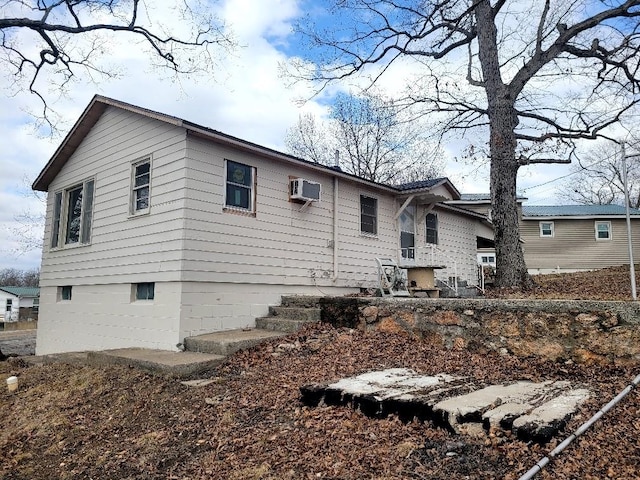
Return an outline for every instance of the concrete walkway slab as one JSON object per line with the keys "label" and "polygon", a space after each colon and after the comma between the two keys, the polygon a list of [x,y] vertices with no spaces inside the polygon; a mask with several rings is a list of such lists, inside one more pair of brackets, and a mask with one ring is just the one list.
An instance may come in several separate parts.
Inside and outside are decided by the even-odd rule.
{"label": "concrete walkway slab", "polygon": [[307,385],[300,388],[302,402],[309,406],[326,405],[348,405],[369,416],[378,417],[394,414],[407,421],[412,419],[431,420],[446,427],[456,433],[482,432],[497,428],[511,430],[520,438],[544,443],[549,441],[565,424],[567,420],[590,395],[587,389],[575,389],[568,381],[547,381],[538,383],[522,381],[501,385],[479,385],[468,379],[445,374],[431,375],[419,375],[410,369],[389,369],[381,371],[370,372],[331,383]]}
{"label": "concrete walkway slab", "polygon": [[88,352],[87,359],[90,365],[126,365],[140,368],[155,372],[181,376],[189,375],[212,369],[221,364],[225,357],[219,355],[185,351],[179,352],[138,348],[126,348],[112,350]]}

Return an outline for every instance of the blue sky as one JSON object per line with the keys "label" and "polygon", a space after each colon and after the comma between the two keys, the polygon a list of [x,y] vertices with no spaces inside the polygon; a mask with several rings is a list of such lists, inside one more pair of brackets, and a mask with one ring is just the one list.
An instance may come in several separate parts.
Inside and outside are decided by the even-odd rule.
{"label": "blue sky", "polygon": [[[292,33],[292,26],[307,13],[328,22],[329,17],[322,14],[322,2],[310,0],[227,0],[219,4],[219,13],[231,27],[242,46],[220,63],[214,81],[203,77],[183,78],[179,84],[162,78],[160,73],[150,67],[145,54],[127,44],[127,39],[112,38],[109,42],[109,51],[105,60],[123,70],[121,78],[94,84],[81,75],[63,97],[47,87],[47,77],[42,78],[41,89],[61,119],[60,135],[52,138],[40,135],[29,112],[38,110],[40,105],[37,97],[13,89],[11,75],[0,73],[0,122],[2,147],[0,155],[0,268],[30,269],[40,266],[40,252],[35,250],[16,254],[20,247],[15,234],[15,217],[26,211],[36,214],[43,211],[42,202],[30,195],[28,188],[94,94],[100,94],[173,115],[276,149],[284,150],[284,135],[303,111],[326,116],[326,98],[314,97],[312,86],[299,83],[292,86],[282,75],[280,66],[294,55],[302,53],[300,41]],[[454,161],[461,148],[461,143],[453,143],[445,146],[447,165],[446,174],[461,191],[469,193],[488,192],[487,169]],[[566,166],[540,166],[522,171],[520,187],[538,185],[566,173]],[[556,185],[552,184],[527,191],[531,203],[553,203]],[[386,76],[380,86],[391,94],[406,78],[401,68]],[[22,42],[27,48],[34,43],[26,34]],[[348,85],[335,85],[335,91],[351,89]]]}

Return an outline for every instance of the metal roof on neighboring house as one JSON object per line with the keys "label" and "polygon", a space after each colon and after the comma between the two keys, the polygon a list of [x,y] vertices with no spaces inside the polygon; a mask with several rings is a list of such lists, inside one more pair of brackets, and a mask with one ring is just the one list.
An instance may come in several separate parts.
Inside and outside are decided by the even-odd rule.
{"label": "metal roof on neighboring house", "polygon": [[[460,200],[463,201],[477,202],[482,201],[490,201],[491,197],[489,193],[462,193],[460,196]],[[517,194],[516,200],[525,200],[528,198]]]}
{"label": "metal roof on neighboring house", "polygon": [[26,287],[6,286],[2,286],[0,289],[1,290],[15,296],[23,298],[28,297],[32,297],[34,298],[39,297],[39,287]]}
{"label": "metal roof on neighboring house", "polygon": [[[522,213],[524,217],[567,217],[612,216],[626,216],[626,210],[624,206],[616,205],[571,205],[537,206],[530,206],[524,205]],[[630,215],[640,215],[640,210],[634,209],[630,209]]]}

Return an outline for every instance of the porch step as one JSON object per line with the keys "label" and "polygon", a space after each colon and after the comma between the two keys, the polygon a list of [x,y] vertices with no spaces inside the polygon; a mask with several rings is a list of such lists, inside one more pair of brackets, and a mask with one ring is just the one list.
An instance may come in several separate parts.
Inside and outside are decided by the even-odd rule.
{"label": "porch step", "polygon": [[198,352],[226,356],[234,353],[240,350],[250,348],[266,340],[279,337],[286,335],[283,331],[276,331],[261,329],[255,329],[243,330],[234,330],[222,331],[185,338],[184,341],[185,350],[192,352]]}
{"label": "porch step", "polygon": [[292,320],[297,320],[305,322],[317,322],[321,320],[321,309],[314,307],[271,306],[269,309],[269,315],[275,317],[281,317]]}
{"label": "porch step", "polygon": [[281,296],[281,307],[313,308],[320,308],[320,299],[324,297],[320,296],[299,295],[294,295],[290,296]]}
{"label": "porch step", "polygon": [[287,318],[280,316],[270,316],[264,317],[256,318],[256,327],[263,330],[284,332],[285,333],[293,333],[299,330],[307,323],[311,323],[314,321],[295,319]]}

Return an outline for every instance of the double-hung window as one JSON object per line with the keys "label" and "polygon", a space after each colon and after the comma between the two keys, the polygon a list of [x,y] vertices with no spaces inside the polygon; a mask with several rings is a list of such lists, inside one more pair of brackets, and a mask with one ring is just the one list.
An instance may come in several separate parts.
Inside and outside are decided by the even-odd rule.
{"label": "double-hung window", "polygon": [[433,213],[428,213],[426,216],[426,244],[433,244],[438,245],[438,222],[437,215]]}
{"label": "double-hung window", "polygon": [[137,214],[149,212],[150,198],[150,185],[151,163],[150,159],[148,158],[132,165],[132,180],[131,203],[131,214]]}
{"label": "double-hung window", "polygon": [[360,195],[361,225],[361,233],[371,235],[377,235],[377,199],[373,197],[369,197],[364,195]]}
{"label": "double-hung window", "polygon": [[554,222],[539,222],[539,225],[540,237],[553,237],[554,235]]}
{"label": "double-hung window", "polygon": [[65,190],[59,191],[54,194],[53,216],[51,240],[51,248],[59,248],[65,246],[90,243],[93,208],[94,186],[94,180],[90,179]]}
{"label": "double-hung window", "polygon": [[611,240],[611,221],[595,221],[595,237],[597,241],[604,241]]}
{"label": "double-hung window", "polygon": [[235,210],[243,210],[251,213],[255,212],[255,168],[250,166],[229,160],[226,160],[226,181],[225,206]]}

